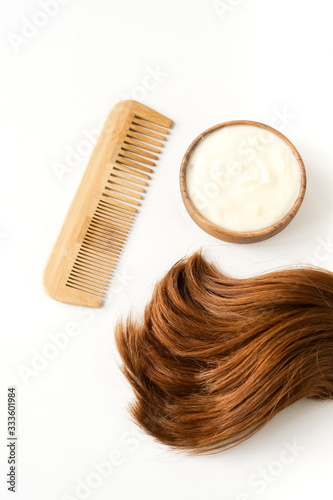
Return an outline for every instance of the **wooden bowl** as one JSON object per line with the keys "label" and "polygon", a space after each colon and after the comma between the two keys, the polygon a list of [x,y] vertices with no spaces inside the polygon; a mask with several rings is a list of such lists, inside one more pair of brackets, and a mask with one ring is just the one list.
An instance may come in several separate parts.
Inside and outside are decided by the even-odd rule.
{"label": "wooden bowl", "polygon": [[[182,198],[186,208],[189,214],[199,227],[212,236],[221,240],[233,243],[253,243],[265,240],[277,234],[287,226],[295,216],[301,205],[305,194],[306,186],[306,173],[303,161],[299,153],[293,144],[279,131],[267,125],[258,122],[245,120],[238,120],[234,121],[230,121],[219,124],[208,129],[199,135],[189,146],[182,160],[180,171],[180,186]],[[275,134],[283,140],[289,147],[296,158],[300,169],[300,188],[298,196],[292,208],[282,219],[270,226],[260,230],[245,232],[238,232],[226,229],[211,222],[204,217],[197,209],[192,202],[187,192],[186,179],[186,175],[187,167],[190,156],[197,145],[205,136],[223,127],[232,125],[252,125],[266,130]]]}

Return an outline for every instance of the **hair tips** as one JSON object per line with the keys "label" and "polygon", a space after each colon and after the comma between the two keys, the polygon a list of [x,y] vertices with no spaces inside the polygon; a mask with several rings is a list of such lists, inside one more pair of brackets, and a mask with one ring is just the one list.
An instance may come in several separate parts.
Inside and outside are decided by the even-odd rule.
{"label": "hair tips", "polygon": [[330,272],[318,269],[297,269],[274,272],[251,278],[235,279],[224,275],[198,253],[176,263],[156,286],[151,299],[145,309],[142,323],[135,322],[130,318],[116,327],[116,341],[123,363],[122,368],[136,395],[130,411],[137,423],[148,433],[164,444],[197,453],[225,449],[235,445],[251,436],[280,411],[301,398],[328,399],[333,397],[333,276]]}

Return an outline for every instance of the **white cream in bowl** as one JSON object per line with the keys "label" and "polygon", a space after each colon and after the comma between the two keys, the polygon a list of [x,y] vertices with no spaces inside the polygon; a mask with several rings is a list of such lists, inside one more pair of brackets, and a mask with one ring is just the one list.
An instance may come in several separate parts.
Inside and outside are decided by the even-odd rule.
{"label": "white cream in bowl", "polygon": [[203,217],[219,227],[236,232],[250,232],[264,229],[278,222],[291,210],[299,195],[301,184],[301,173],[298,161],[290,146],[275,133],[255,125],[237,124],[221,127],[205,135],[194,148],[188,160],[186,172],[186,187],[188,195],[194,206]]}

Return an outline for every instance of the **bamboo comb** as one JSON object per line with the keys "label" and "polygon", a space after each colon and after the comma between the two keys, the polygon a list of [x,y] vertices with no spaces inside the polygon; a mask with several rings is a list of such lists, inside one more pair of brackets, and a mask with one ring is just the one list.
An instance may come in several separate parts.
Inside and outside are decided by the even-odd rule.
{"label": "bamboo comb", "polygon": [[98,307],[102,304],[108,284],[139,207],[165,139],[172,124],[171,120],[142,104],[132,100],[120,101],[111,111],[99,138],[51,255],[44,274],[44,287],[49,296],[59,301],[76,305]]}

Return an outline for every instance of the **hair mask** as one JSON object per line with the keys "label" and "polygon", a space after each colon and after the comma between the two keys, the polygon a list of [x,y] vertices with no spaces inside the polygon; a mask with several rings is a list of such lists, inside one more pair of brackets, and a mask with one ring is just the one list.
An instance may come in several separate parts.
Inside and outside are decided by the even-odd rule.
{"label": "hair mask", "polygon": [[[212,235],[228,241],[242,242],[259,241],[275,234],[288,224],[296,213],[303,199],[305,188],[305,170],[300,155],[292,144],[282,134],[268,126],[254,122],[228,122],[212,128],[202,134],[190,146],[184,158],[181,171],[181,185],[184,202],[191,216],[201,227]],[[243,241],[241,236],[247,236],[247,241]]]}

